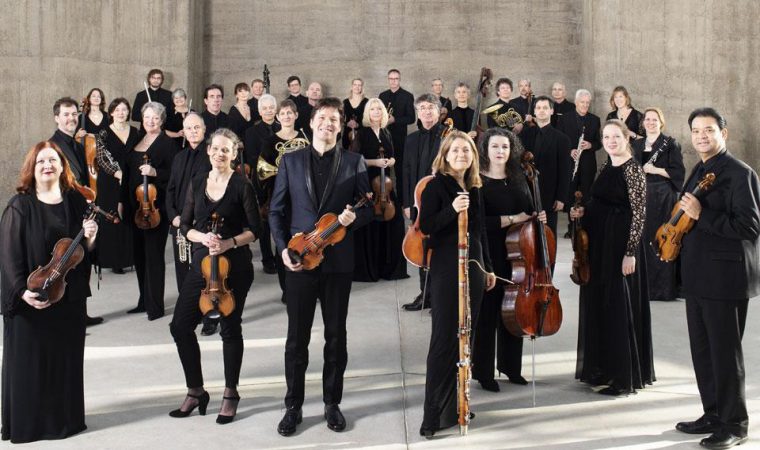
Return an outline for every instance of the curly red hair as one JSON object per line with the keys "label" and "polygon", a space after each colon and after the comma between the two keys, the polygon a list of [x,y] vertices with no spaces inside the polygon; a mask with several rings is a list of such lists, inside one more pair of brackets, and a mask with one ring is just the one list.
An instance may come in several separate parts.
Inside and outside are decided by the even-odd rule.
{"label": "curly red hair", "polygon": [[51,148],[56,152],[61,160],[63,170],[59,179],[59,183],[62,191],[74,189],[78,186],[72,173],[67,159],[60,148],[54,143],[50,141],[41,141],[30,148],[24,159],[16,188],[16,192],[27,194],[34,192],[36,185],[35,174],[36,160],[39,153],[44,149]]}

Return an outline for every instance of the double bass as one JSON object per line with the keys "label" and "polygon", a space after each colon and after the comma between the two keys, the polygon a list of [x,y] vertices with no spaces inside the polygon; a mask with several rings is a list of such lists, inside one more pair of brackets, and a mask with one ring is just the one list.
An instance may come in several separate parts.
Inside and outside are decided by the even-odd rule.
{"label": "double bass", "polygon": [[[532,338],[553,335],[559,330],[562,320],[562,310],[558,290],[552,283],[552,268],[556,255],[556,241],[552,230],[535,215],[530,221],[513,225],[508,229],[505,241],[507,256],[512,266],[512,279],[516,284],[506,286],[501,309],[502,321],[509,332],[516,336],[528,336]],[[533,163],[533,154],[525,151],[522,160],[522,167],[526,177],[532,186],[534,208],[537,212],[542,210],[538,178],[539,174]]]}
{"label": "double bass", "polygon": [[[574,255],[572,263],[572,272],[570,277],[573,282],[578,285],[584,285],[588,283],[591,277],[590,262],[588,253],[589,243],[589,238],[587,232],[583,229],[581,220],[578,218],[573,220],[572,225],[571,238]],[[580,191],[576,191],[574,207],[577,208],[581,207],[581,201],[583,196]]]}
{"label": "double bass", "polygon": [[472,131],[476,131],[480,134],[483,130],[479,125],[482,103],[483,99],[488,95],[488,89],[491,84],[492,76],[493,78],[492,70],[484,66],[481,70],[478,86],[478,94],[474,113],[470,129]]}
{"label": "double bass", "polygon": [[[205,288],[201,290],[199,301],[199,309],[203,315],[212,319],[217,319],[221,316],[226,317],[230,315],[235,309],[235,300],[231,291],[228,287],[226,281],[230,271],[230,263],[227,257],[220,255],[206,255],[201,262],[201,271],[206,283]],[[223,218],[215,212],[211,215],[210,232],[216,235],[223,223]]]}

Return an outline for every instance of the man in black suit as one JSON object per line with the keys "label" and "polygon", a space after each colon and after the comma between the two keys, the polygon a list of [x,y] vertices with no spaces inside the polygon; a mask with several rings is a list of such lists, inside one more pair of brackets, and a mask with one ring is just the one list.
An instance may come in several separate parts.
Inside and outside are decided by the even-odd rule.
{"label": "man in black suit", "polygon": [[295,75],[292,75],[287,78],[287,86],[290,94],[287,98],[295,102],[298,110],[298,117],[295,124],[295,129],[297,130],[309,127],[310,111],[309,99],[301,93],[301,78]]}
{"label": "man in black suit", "polygon": [[[337,137],[342,129],[343,121],[342,101],[331,96],[321,100],[315,105],[310,122],[313,133],[312,144],[300,150],[285,154],[281,160],[270,205],[269,220],[271,231],[286,268],[286,301],[288,317],[288,331],[285,352],[285,371],[287,386],[285,400],[286,412],[278,427],[278,432],[285,437],[293,434],[301,421],[305,387],[305,374],[309,360],[308,349],[317,299],[320,304],[325,330],[323,381],[323,398],[328,428],[334,431],[345,430],[346,422],[338,406],[342,398],[344,373],[348,359],[346,341],[346,318],[353,274],[354,256],[353,230],[371,221],[373,214],[371,209],[364,207],[355,211],[349,206],[370,191],[366,163],[360,154],[344,151],[337,144]],[[336,213],[338,222],[348,229],[345,238],[335,245],[325,249],[323,263],[311,270],[304,270],[302,265],[289,256],[287,245],[292,236],[299,232],[308,233],[314,229],[314,224],[326,213]]]}
{"label": "man in black suit", "polygon": [[526,149],[533,153],[535,163],[539,173],[539,184],[542,205],[547,217],[547,223],[556,236],[558,211],[562,211],[568,198],[570,171],[570,139],[564,134],[553,127],[550,123],[554,108],[552,100],[545,96],[540,96],[535,99],[534,105],[536,126],[529,126],[525,127],[520,137]]}
{"label": "man in black suit", "polygon": [[[78,106],[75,100],[69,97],[65,97],[58,99],[53,105],[54,119],[57,125],[57,129],[53,135],[49,140],[57,145],[61,150],[69,163],[70,170],[79,185],[89,187],[89,175],[86,163],[85,152],[81,143],[75,138],[75,134],[78,124]],[[102,323],[104,319],[101,317],[91,317],[87,314],[86,321],[87,326],[96,325]],[[84,133],[83,129],[77,137],[81,137]]]}
{"label": "man in black suit", "polygon": [[[440,110],[441,106],[438,97],[433,94],[424,94],[416,99],[414,104],[421,126],[419,130],[412,133],[407,137],[404,150],[405,158],[403,162],[404,166],[402,182],[403,186],[402,206],[406,218],[413,220],[418,211],[411,211],[414,204],[414,194],[415,188],[420,179],[431,174],[433,161],[437,155],[440,146],[441,136],[445,126],[439,123]],[[421,309],[430,307],[429,291],[425,289],[426,272],[421,268],[419,272],[420,280],[420,292],[412,302],[404,305],[404,309],[410,311],[417,311]],[[426,295],[423,300],[423,291]]]}
{"label": "man in black suit", "polygon": [[230,128],[230,121],[228,115],[221,110],[224,96],[224,91],[222,86],[217,84],[211,84],[204,89],[204,99],[205,109],[201,115],[204,121],[206,129],[206,134],[210,136],[215,131],[220,128]]}
{"label": "man in black suit", "polygon": [[[741,340],[745,325],[749,298],[760,294],[759,258],[760,214],[760,183],[754,170],[728,152],[726,146],[726,120],[714,108],[701,108],[692,112],[689,118],[692,143],[700,159],[687,180],[680,206],[688,217],[696,221],[694,228],[684,237],[680,256],[681,270],[692,359],[703,408],[705,414],[694,422],[680,422],[675,427],[680,431],[692,434],[712,434],[700,442],[702,446],[713,449],[729,448],[747,441],[748,418],[745,396],[745,373]],[[715,174],[715,184],[697,197],[691,193],[707,173]]]}
{"label": "man in black suit", "polygon": [[261,120],[261,116],[258,110],[258,101],[264,93],[265,89],[263,80],[256,78],[251,83],[251,96],[247,102],[251,112],[251,119],[254,124],[260,120]]}
{"label": "man in black suit", "polygon": [[[391,134],[396,160],[396,178],[403,178],[403,166],[405,142],[407,134],[407,127],[415,121],[414,98],[412,94],[404,89],[400,85],[400,73],[398,69],[389,69],[388,76],[389,89],[380,93],[379,97],[388,110],[389,118],[387,127]],[[396,186],[399,190],[399,196],[403,197],[404,193],[404,186]]]}
{"label": "man in black suit", "polygon": [[150,101],[159,102],[166,108],[166,117],[172,117],[174,113],[174,105],[172,97],[172,92],[161,87],[164,81],[164,73],[159,69],[156,68],[149,71],[147,77],[148,89],[150,93],[150,100],[148,99],[148,95],[144,89],[139,91],[136,95],[132,107],[132,120],[138,123],[138,128],[142,128],[142,107]]}

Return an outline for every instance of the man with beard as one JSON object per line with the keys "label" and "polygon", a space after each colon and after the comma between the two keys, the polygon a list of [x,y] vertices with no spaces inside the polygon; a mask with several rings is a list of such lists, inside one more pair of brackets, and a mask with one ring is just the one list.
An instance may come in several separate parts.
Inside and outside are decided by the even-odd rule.
{"label": "man with beard", "polygon": [[164,81],[164,75],[162,71],[156,68],[149,71],[147,76],[148,88],[150,95],[150,100],[148,99],[148,95],[144,89],[139,91],[136,95],[132,107],[132,120],[138,123],[138,127],[142,128],[142,107],[150,101],[154,101],[162,104],[166,109],[167,117],[172,117],[174,113],[174,104],[172,98],[172,92],[161,87]]}

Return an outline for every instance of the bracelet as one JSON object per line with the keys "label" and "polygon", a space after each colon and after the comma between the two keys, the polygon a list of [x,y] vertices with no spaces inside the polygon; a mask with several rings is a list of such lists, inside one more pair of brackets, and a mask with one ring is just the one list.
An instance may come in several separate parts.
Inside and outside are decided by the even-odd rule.
{"label": "bracelet", "polygon": [[513,216],[509,215],[507,217],[509,221],[509,225],[510,225],[514,224],[514,220]]}
{"label": "bracelet", "polygon": [[238,247],[237,242],[234,236],[233,238],[232,236],[233,248],[237,248]]}

